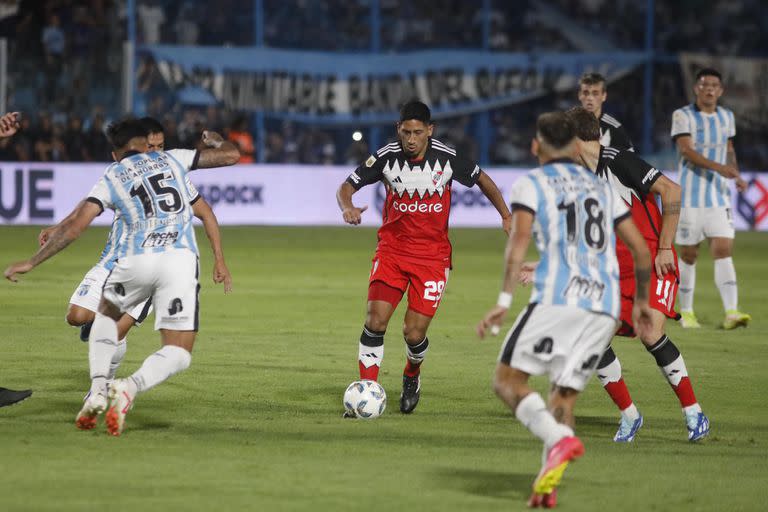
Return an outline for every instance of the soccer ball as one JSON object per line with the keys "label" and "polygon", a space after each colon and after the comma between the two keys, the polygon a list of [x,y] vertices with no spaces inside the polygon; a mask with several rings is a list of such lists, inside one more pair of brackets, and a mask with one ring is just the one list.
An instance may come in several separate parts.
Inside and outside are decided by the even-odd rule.
{"label": "soccer ball", "polygon": [[346,411],[358,418],[371,419],[378,417],[383,413],[386,407],[386,394],[384,389],[378,382],[370,380],[360,380],[350,384],[345,391],[343,401]]}

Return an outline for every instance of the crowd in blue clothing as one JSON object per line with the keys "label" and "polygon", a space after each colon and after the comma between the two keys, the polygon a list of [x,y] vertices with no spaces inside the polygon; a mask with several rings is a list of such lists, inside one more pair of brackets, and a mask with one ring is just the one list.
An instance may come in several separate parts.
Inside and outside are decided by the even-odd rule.
{"label": "crowd in blue clothing", "polygon": [[[28,111],[26,135],[0,145],[0,159],[57,161],[102,160],[109,157],[97,133],[107,122],[120,116],[123,45],[127,35],[125,2],[119,0],[6,0],[0,3],[0,35],[9,41],[8,109]],[[481,3],[458,0],[379,0],[380,36],[377,43],[381,52],[402,52],[426,48],[481,48],[499,52],[590,51],[576,34],[580,29],[596,35],[613,50],[642,49],[645,43],[645,0],[550,0],[543,2],[490,0],[487,13],[480,8]],[[680,2],[655,2],[656,24],[653,43],[657,54],[670,56],[681,50],[762,57],[768,53],[768,11],[759,8],[760,0],[684,0]],[[365,0],[263,0],[262,43],[270,47],[362,52],[371,50],[371,3]],[[256,1],[217,0],[215,10],[207,8],[208,3],[194,0],[136,0],[137,44],[245,46],[257,43]],[[249,126],[263,153],[255,156],[259,161],[322,164],[349,164],[366,155],[369,126],[332,128],[267,119],[264,133],[257,133],[255,123]],[[145,112],[160,117],[169,127],[172,143],[194,145],[200,126],[225,131],[245,113],[177,103],[152,60],[138,59],[135,98]],[[526,165],[533,162],[528,152],[529,130],[538,112],[569,106],[576,102],[575,91],[545,97],[491,112],[492,130],[486,165]],[[688,101],[679,63],[662,61],[655,65],[652,152],[670,151],[669,126],[671,112]],[[640,143],[643,118],[643,69],[638,69],[610,85],[606,109],[622,121],[636,144]],[[476,115],[439,120],[436,134],[446,142],[480,157]],[[768,170],[768,146],[763,128],[743,128],[736,141],[742,166]],[[363,141],[351,140],[355,130],[363,131]],[[562,16],[566,23],[553,23],[553,13]]]}

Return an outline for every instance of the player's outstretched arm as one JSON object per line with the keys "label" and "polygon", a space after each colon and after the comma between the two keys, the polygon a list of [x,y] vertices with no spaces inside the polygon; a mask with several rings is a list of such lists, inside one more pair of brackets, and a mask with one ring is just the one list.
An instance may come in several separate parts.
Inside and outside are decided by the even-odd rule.
{"label": "player's outstretched arm", "polygon": [[502,288],[496,304],[485,316],[477,326],[476,330],[479,337],[483,338],[489,328],[493,335],[498,334],[500,327],[504,320],[511,305],[513,295],[531,238],[534,216],[531,212],[519,208],[512,216],[512,232],[508,239],[505,251],[505,268]]}
{"label": "player's outstretched arm", "polygon": [[201,151],[197,164],[197,168],[213,168],[233,165],[239,161],[240,153],[236,145],[229,141],[223,139],[221,135],[216,132],[206,130],[203,132],[202,141],[206,148]]}
{"label": "player's outstretched arm", "polygon": [[7,113],[1,116],[0,117],[0,139],[2,139],[10,137],[17,133],[20,127],[20,121],[19,123],[20,116],[20,112],[13,112],[11,113]]}
{"label": "player's outstretched arm", "polygon": [[[689,134],[677,137],[676,142],[677,149],[684,158],[692,163],[696,166],[712,170],[727,178],[739,178],[739,171],[737,167],[729,162],[724,165],[706,158],[701,153],[697,152],[693,144],[692,138]],[[733,147],[729,140],[729,148]]]}
{"label": "player's outstretched arm", "polygon": [[503,227],[504,231],[509,235],[512,227],[512,216],[500,190],[492,179],[485,172],[481,171],[476,184],[493,205],[499,213],[502,219]]}
{"label": "player's outstretched arm", "polygon": [[5,270],[4,275],[8,280],[15,282],[19,279],[16,274],[22,274],[28,272],[65,248],[73,241],[77,239],[90,224],[101,212],[100,206],[88,201],[83,201],[77,208],[74,215],[68,220],[61,223],[53,230],[46,244],[39,249],[30,259],[12,264]]}
{"label": "player's outstretched arm", "polygon": [[56,225],[45,228],[43,228],[38,236],[38,241],[40,246],[45,245],[53,232],[62,224],[72,219],[75,215],[81,205],[83,204],[84,200],[79,203],[76,206],[64,219]]}
{"label": "player's outstretched arm", "polygon": [[345,181],[339,188],[336,195],[337,201],[345,222],[352,225],[357,225],[361,223],[362,217],[362,213],[369,207],[366,205],[359,208],[354,206],[352,202],[352,196],[356,191],[352,185]]}
{"label": "player's outstretched arm", "polygon": [[213,278],[214,283],[224,283],[224,293],[230,293],[232,289],[232,278],[225,261],[221,242],[221,238],[218,221],[216,216],[209,204],[201,196],[193,205],[193,214],[202,221],[206,235],[209,240],[214,257]]}
{"label": "player's outstretched arm", "polygon": [[679,219],[681,204],[681,187],[662,175],[651,186],[650,191],[660,196],[662,204],[662,224],[659,239],[658,251],[654,263],[657,276],[661,277],[670,272],[675,273],[676,267],[672,247]]}
{"label": "player's outstretched arm", "polygon": [[636,290],[632,315],[636,333],[641,337],[650,333],[653,327],[650,307],[648,303],[651,268],[650,254],[645,240],[630,217],[628,216],[618,222],[615,229],[617,234],[627,246],[632,254],[634,262]]}

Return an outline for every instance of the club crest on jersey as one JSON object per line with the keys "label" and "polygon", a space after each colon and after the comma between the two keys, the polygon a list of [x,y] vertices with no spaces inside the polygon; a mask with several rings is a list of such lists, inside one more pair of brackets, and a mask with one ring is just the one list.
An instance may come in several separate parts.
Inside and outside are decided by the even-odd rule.
{"label": "club crest on jersey", "polygon": [[443,173],[443,169],[439,161],[436,161],[434,166],[431,171],[431,176],[433,184],[436,187],[441,184],[442,180]]}

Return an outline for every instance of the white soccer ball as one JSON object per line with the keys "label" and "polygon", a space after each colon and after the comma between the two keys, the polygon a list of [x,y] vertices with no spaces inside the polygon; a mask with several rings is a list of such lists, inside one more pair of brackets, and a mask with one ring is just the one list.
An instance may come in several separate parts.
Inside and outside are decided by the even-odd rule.
{"label": "white soccer ball", "polygon": [[347,388],[344,394],[343,402],[346,410],[357,418],[368,419],[376,418],[382,414],[386,407],[386,394],[384,389],[378,382],[370,380],[359,380],[351,383]]}

